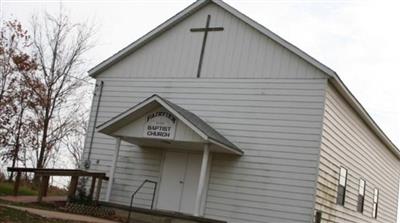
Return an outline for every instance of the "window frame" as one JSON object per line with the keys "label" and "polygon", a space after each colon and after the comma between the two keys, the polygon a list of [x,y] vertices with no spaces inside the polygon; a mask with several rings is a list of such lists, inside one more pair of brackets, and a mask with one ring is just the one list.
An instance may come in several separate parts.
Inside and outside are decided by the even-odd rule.
{"label": "window frame", "polygon": [[[343,206],[345,205],[345,201],[347,185],[348,173],[348,169],[342,166],[340,166],[339,171],[338,185],[337,194],[337,198],[336,203],[339,205]],[[343,176],[342,175],[342,169],[344,172],[345,176]],[[342,184],[343,177],[344,177],[344,181],[342,186]]]}
{"label": "window frame", "polygon": [[322,211],[320,210],[316,210],[314,219],[314,223],[321,223],[322,221]]}
{"label": "window frame", "polygon": [[373,198],[372,211],[372,218],[377,219],[378,215],[379,201],[379,196],[380,190],[378,188],[374,188]]}
{"label": "window frame", "polygon": [[[366,180],[362,178],[360,178],[359,181],[358,195],[357,206],[357,211],[361,213],[363,213],[364,209],[365,198],[366,188]],[[362,192],[361,190],[360,192],[362,183],[363,181],[363,185]]]}

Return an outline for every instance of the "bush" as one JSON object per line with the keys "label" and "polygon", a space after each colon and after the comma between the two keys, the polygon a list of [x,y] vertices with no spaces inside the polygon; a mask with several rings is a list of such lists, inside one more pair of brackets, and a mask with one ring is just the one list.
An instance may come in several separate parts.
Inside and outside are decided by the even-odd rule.
{"label": "bush", "polygon": [[77,194],[74,195],[69,201],[72,203],[88,205],[92,205],[93,204],[93,200],[92,197],[89,196],[87,192],[86,186],[88,179],[87,177],[81,177],[79,180],[78,186],[77,189]]}

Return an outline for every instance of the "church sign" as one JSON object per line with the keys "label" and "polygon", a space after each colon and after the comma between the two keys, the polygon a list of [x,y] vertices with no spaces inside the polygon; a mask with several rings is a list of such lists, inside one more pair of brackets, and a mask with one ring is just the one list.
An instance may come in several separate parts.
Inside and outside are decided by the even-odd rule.
{"label": "church sign", "polygon": [[175,135],[176,125],[177,120],[175,116],[169,112],[167,111],[157,111],[149,114],[146,117],[144,128],[144,136],[146,137],[164,139],[173,139]]}

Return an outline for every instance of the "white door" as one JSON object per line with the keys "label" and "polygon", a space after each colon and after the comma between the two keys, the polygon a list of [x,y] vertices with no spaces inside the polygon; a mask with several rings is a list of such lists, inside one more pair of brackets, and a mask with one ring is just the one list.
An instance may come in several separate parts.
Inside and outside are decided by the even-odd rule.
{"label": "white door", "polygon": [[167,152],[165,158],[158,198],[157,207],[159,209],[182,212],[190,214],[194,214],[196,196],[201,165],[201,155],[197,154],[176,152]]}
{"label": "white door", "polygon": [[186,171],[183,189],[181,199],[181,206],[180,211],[186,213],[190,214],[194,214],[195,208],[195,204],[198,186],[200,174],[202,157],[200,154],[190,154],[189,152],[187,159]]}

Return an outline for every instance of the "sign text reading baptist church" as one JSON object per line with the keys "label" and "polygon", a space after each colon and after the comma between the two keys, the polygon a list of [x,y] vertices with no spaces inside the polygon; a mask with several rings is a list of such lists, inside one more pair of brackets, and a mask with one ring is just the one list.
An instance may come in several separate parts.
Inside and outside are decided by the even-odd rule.
{"label": "sign text reading baptist church", "polygon": [[146,122],[144,128],[144,136],[147,137],[165,139],[173,139],[175,135],[176,123],[176,117],[170,113],[166,111],[158,111],[148,114],[146,117]]}

